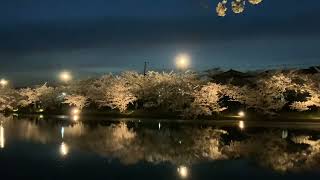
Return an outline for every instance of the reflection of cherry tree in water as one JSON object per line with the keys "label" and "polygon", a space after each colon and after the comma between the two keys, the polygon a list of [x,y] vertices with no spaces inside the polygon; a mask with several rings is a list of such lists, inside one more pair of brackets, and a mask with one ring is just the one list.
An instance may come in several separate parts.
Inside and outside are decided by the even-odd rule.
{"label": "reflection of cherry tree in water", "polygon": [[[79,137],[79,141],[75,140],[71,141],[74,145],[110,157],[119,158],[124,163],[129,164],[136,163],[143,160],[154,163],[165,162],[171,162],[178,165],[183,164],[190,164],[197,160],[206,159],[220,159],[223,157],[219,149],[221,146],[220,135],[227,132],[220,130],[207,129],[201,130],[193,128],[181,129],[181,131],[172,131],[167,129],[162,131],[147,129],[135,132],[127,128],[126,124],[120,122],[120,124],[107,127],[99,127],[89,134]],[[198,138],[185,138],[194,136]]]}
{"label": "reflection of cherry tree in water", "polygon": [[[254,159],[260,164],[278,171],[298,171],[317,168],[319,164],[320,150],[320,141],[313,141],[309,139],[303,142],[295,140],[301,138],[293,135],[292,139],[283,139],[281,135],[281,131],[250,135],[248,139],[241,141],[223,142],[222,136],[228,136],[226,131],[208,128],[204,129],[190,128],[186,128],[175,131],[167,129],[162,131],[147,129],[135,132],[128,129],[124,123],[115,126],[109,127],[107,131],[102,127],[87,135],[80,137],[81,141],[87,143],[81,145],[82,147],[99,154],[120,159],[124,164],[132,164],[141,161],[145,161],[155,163],[166,162],[170,162],[176,165],[184,164],[188,165],[205,160],[214,160],[233,159],[245,157]],[[97,136],[103,140],[96,142]],[[301,146],[300,143],[305,143],[305,146]]]}
{"label": "reflection of cherry tree in water", "polygon": [[[282,136],[282,131],[267,131],[263,133],[246,134],[246,139],[242,140],[229,140],[234,138],[234,134],[230,134],[226,131],[217,129],[207,128],[201,128],[185,126],[178,129],[171,129],[163,127],[161,130],[144,128],[135,130],[131,129],[124,123],[114,124],[108,127],[100,126],[93,128],[80,123],[71,126],[64,126],[64,141],[69,148],[85,150],[99,154],[99,155],[118,159],[125,164],[132,164],[142,161],[153,163],[169,162],[178,166],[182,165],[189,166],[195,163],[205,160],[222,160],[244,158],[252,159],[262,166],[269,167],[277,171],[301,171],[314,169],[319,167],[320,159],[320,140],[315,140],[308,136],[295,135],[291,133],[285,137]],[[31,121],[15,120],[11,118],[3,121],[3,127],[6,131],[6,138],[18,137],[23,139],[46,144],[49,143],[58,143],[62,140],[59,131],[59,125],[55,126],[51,124],[37,124]]]}
{"label": "reflection of cherry tree in water", "polygon": [[288,140],[281,138],[281,131],[278,132],[271,132],[252,136],[248,139],[244,141],[236,141],[232,142],[228,145],[223,148],[223,153],[227,155],[229,159],[230,158],[234,158],[245,157],[253,158],[260,164],[264,166],[270,167],[275,170],[280,171],[298,171],[312,169],[319,167],[320,159],[320,140],[309,140],[310,137],[300,136],[294,136]]}

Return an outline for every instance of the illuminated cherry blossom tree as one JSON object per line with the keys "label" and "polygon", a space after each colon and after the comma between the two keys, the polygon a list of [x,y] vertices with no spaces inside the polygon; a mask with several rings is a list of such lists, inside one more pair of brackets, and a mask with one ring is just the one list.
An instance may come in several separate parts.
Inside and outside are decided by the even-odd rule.
{"label": "illuminated cherry blossom tree", "polygon": [[298,101],[294,102],[291,106],[292,109],[295,109],[299,111],[305,111],[310,109],[311,106],[320,107],[320,75],[318,72],[317,74],[311,75],[299,75],[299,79],[300,77],[303,81],[303,83],[299,88],[299,90],[303,92],[307,92],[309,95],[306,100],[307,101]]}
{"label": "illuminated cherry blossom tree", "polygon": [[88,98],[84,96],[80,95],[68,95],[63,99],[65,99],[63,103],[68,104],[71,106],[74,106],[80,109],[81,109],[87,106],[89,102],[88,103]]}
{"label": "illuminated cherry blossom tree", "polygon": [[[127,110],[129,104],[131,104],[138,99],[136,97],[131,91],[131,87],[127,81],[123,77],[119,76],[108,76],[103,78],[108,78],[109,81],[104,84],[100,86],[100,90],[103,94],[103,98],[102,100],[98,100],[99,105],[102,106],[107,106],[113,109],[117,109],[121,112],[123,112]],[[104,80],[100,81],[104,83]]]}
{"label": "illuminated cherry blossom tree", "polygon": [[288,103],[286,99],[284,94],[289,90],[297,91],[298,86],[292,82],[291,73],[287,74],[284,74],[280,72],[276,72],[276,73],[269,75],[265,77],[258,77],[255,87],[244,86],[242,87],[238,87],[230,85],[226,91],[227,96],[231,97],[234,100],[246,105],[248,108],[252,108],[258,111],[269,114],[275,114],[275,112],[280,110]]}
{"label": "illuminated cherry blossom tree", "polygon": [[194,92],[193,95],[194,96],[194,100],[191,105],[190,111],[188,115],[195,116],[204,115],[209,116],[207,115],[212,115],[212,113],[222,111],[226,109],[226,107],[221,107],[219,103],[220,98],[225,94],[223,92],[225,88],[226,90],[226,86],[221,85],[213,83],[208,83],[210,84],[205,85],[199,90]]}
{"label": "illuminated cherry blossom tree", "polygon": [[44,108],[51,107],[55,106],[55,105],[59,104],[59,102],[57,98],[58,94],[58,93],[55,88],[47,86],[46,82],[44,85],[34,88],[26,88],[19,90],[20,95],[24,98],[18,103],[22,106],[27,106],[33,104],[40,103]]}
{"label": "illuminated cherry blossom tree", "polygon": [[0,87],[0,111],[3,111],[7,109],[12,110],[18,106],[19,99],[21,98],[18,92],[13,89],[9,87]]}

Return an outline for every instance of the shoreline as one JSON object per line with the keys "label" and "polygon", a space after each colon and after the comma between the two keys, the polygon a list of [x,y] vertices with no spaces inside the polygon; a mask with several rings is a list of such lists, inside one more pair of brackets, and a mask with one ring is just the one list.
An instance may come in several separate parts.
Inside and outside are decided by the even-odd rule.
{"label": "shoreline", "polygon": [[[146,114],[143,116],[130,115],[109,113],[100,113],[96,114],[90,113],[81,113],[79,121],[130,121],[153,122],[173,122],[196,123],[200,123],[204,124],[209,123],[216,123],[235,122],[244,121],[248,123],[277,123],[275,124],[294,123],[298,124],[305,123],[313,123],[320,124],[320,113],[314,113],[312,119],[310,114],[304,118],[294,116],[294,112],[291,117],[283,117],[289,113],[287,113],[282,116],[281,115],[276,117],[270,118],[266,117],[256,117],[252,116],[248,117],[226,116],[218,116],[214,118],[185,119],[171,116],[166,117],[162,116],[149,116]],[[20,118],[50,119],[65,120],[72,121],[72,115],[68,114],[64,114],[58,113],[60,114],[50,113],[9,113],[4,116],[14,116]],[[4,113],[0,113],[0,114],[4,115]]]}

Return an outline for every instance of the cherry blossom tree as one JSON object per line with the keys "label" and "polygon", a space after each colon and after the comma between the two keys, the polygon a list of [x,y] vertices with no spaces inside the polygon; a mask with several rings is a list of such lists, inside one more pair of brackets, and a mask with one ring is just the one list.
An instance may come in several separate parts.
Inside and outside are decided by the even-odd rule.
{"label": "cherry blossom tree", "polygon": [[209,84],[203,86],[200,90],[198,90],[193,93],[194,99],[194,100],[191,105],[191,107],[189,111],[188,110],[186,116],[192,116],[196,117],[200,115],[204,115],[208,116],[215,112],[220,112],[226,109],[226,107],[221,107],[219,103],[220,98],[225,94],[223,92],[226,88],[226,86],[221,85],[213,83],[207,83]]}
{"label": "cherry blossom tree", "polygon": [[44,108],[52,107],[60,103],[57,98],[58,97],[58,93],[55,88],[47,86],[46,82],[44,85],[34,88],[26,88],[19,90],[20,95],[24,98],[18,103],[22,106],[28,106],[28,105],[40,103]]}
{"label": "cherry blossom tree", "polygon": [[305,111],[310,109],[310,107],[314,106],[319,108],[320,106],[320,75],[318,72],[317,74],[311,75],[299,75],[299,78],[303,81],[300,87],[299,86],[299,90],[303,92],[307,92],[309,95],[306,100],[307,101],[298,101],[294,102],[291,106],[291,108],[300,111]]}
{"label": "cherry blossom tree", "polygon": [[18,92],[15,90],[9,87],[0,87],[0,111],[3,111],[7,109],[12,110],[18,106],[18,102],[21,97],[20,97]]}
{"label": "cherry blossom tree", "polygon": [[191,72],[179,73],[175,73],[171,72],[169,73],[163,72],[161,73],[150,71],[143,78],[139,77],[140,85],[135,87],[135,93],[139,99],[144,103],[144,107],[159,107],[166,110],[175,111],[183,111],[184,107],[191,104],[192,100],[192,95],[193,91],[199,87],[200,82],[195,74]]}
{"label": "cherry blossom tree", "polygon": [[[103,95],[103,99],[99,100],[98,101],[99,105],[102,106],[107,106],[113,109],[117,109],[121,112],[123,112],[127,110],[129,104],[131,104],[138,99],[136,97],[131,91],[131,87],[127,81],[121,76],[108,76],[106,77],[105,76],[101,82],[105,82],[99,87],[100,91]],[[106,78],[110,81],[106,82],[104,81],[105,77]]]}
{"label": "cherry blossom tree", "polygon": [[292,73],[285,74],[280,72],[276,72],[266,76],[267,77],[258,77],[255,87],[251,87],[247,86],[240,87],[229,85],[226,90],[226,94],[234,100],[246,105],[248,108],[252,108],[258,111],[269,114],[275,114],[275,112],[280,110],[289,102],[285,98],[285,93],[289,90],[297,91],[298,85],[293,82],[291,77]]}
{"label": "cherry blossom tree", "polygon": [[87,106],[89,102],[88,103],[88,98],[84,96],[80,95],[68,95],[64,98],[64,102],[63,103],[71,105],[69,106],[74,106],[80,109],[82,109]]}

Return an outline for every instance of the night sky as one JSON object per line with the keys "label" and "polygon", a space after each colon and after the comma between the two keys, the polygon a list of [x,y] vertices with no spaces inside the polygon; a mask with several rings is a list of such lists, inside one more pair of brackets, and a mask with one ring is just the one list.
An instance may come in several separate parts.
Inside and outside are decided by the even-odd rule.
{"label": "night sky", "polygon": [[201,70],[217,67],[245,70],[277,67],[277,65],[306,66],[320,64],[320,0],[264,0],[259,6],[247,5],[245,12],[239,15],[234,15],[229,11],[228,16],[223,18],[217,16],[215,12],[216,0],[71,0],[0,0],[0,76],[14,81],[18,84],[34,83],[46,80],[53,80],[61,69],[67,69],[80,76],[91,76],[96,74],[126,70],[142,71],[144,61],[149,61],[151,69],[174,69],[174,56],[180,53],[188,53],[192,58],[192,69]]}

